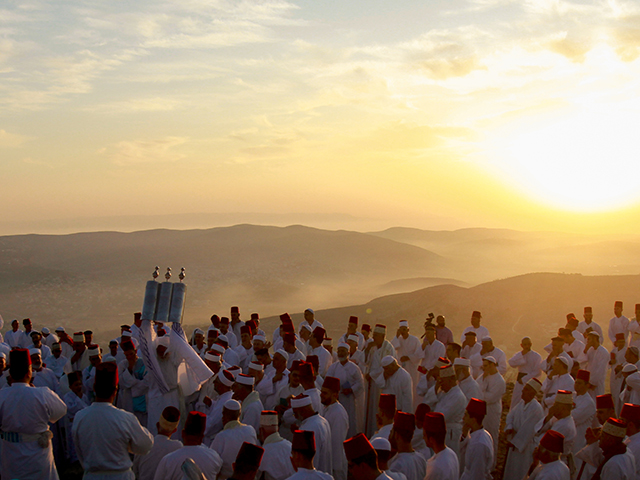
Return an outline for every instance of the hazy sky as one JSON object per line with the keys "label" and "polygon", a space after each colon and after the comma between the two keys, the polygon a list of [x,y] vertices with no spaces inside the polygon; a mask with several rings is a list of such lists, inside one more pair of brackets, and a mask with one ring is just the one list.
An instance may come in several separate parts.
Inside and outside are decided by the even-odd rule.
{"label": "hazy sky", "polygon": [[28,230],[44,220],[195,213],[338,214],[388,223],[437,229],[467,226],[499,226],[526,229],[637,231],[633,223],[640,211],[638,128],[640,116],[640,2],[628,0],[576,1],[553,0],[291,1],[156,0],[58,1],[4,0],[0,4],[0,164],[2,225],[21,223]]}

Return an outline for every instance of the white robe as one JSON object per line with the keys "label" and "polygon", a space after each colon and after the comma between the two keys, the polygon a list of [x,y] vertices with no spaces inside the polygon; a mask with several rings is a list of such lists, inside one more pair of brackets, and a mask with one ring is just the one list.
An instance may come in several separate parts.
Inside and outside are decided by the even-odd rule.
{"label": "white robe", "polygon": [[194,445],[192,446],[185,446],[165,456],[159,463],[154,480],[183,480],[184,476],[182,469],[182,465],[184,461],[191,458],[204,474],[205,480],[216,480],[222,466],[222,460],[219,454],[215,451],[203,445]]}
{"label": "white robe", "polygon": [[539,464],[528,478],[528,480],[570,480],[570,472],[568,466],[559,460],[545,464]]}
{"label": "white robe", "polygon": [[267,373],[255,388],[259,392],[261,401],[266,410],[273,410],[279,401],[278,392],[289,383],[289,370],[284,369],[282,378],[274,382],[274,378],[277,372],[273,369]]}
{"label": "white robe", "polygon": [[604,466],[601,472],[601,479],[604,480],[637,480],[636,473],[636,461],[632,453],[628,449],[625,454],[617,455],[613,456]]}
{"label": "white robe", "polygon": [[266,480],[284,480],[293,475],[295,471],[290,459],[291,455],[291,442],[283,438],[276,432],[265,439],[263,446],[264,452],[257,476],[260,479],[263,473]]}
{"label": "white robe", "polygon": [[447,447],[445,449],[429,458],[427,461],[427,466],[426,475],[424,480],[459,480],[459,461],[457,456],[451,448]]}
{"label": "white robe", "polygon": [[545,379],[542,385],[543,399],[543,406],[546,410],[554,404],[556,395],[558,390],[565,390],[573,392],[574,390],[575,381],[568,373],[561,375],[557,375],[551,378]]}
{"label": "white robe", "polygon": [[487,328],[481,325],[477,329],[471,325],[465,328],[462,333],[460,343],[464,343],[466,337],[466,333],[472,331],[476,333],[476,339],[479,344],[483,338],[489,336],[489,332]]}
{"label": "white robe", "polygon": [[[298,468],[296,473],[289,477],[289,480],[334,480],[330,475],[316,469],[311,470],[311,469]],[[382,476],[379,476],[377,480]]]}
{"label": "white robe", "polygon": [[313,431],[315,436],[316,448],[316,453],[314,459],[314,465],[317,469],[330,475],[333,473],[333,451],[331,429],[328,421],[318,414],[314,414],[301,422],[299,430],[306,431]]}
{"label": "white robe", "polygon": [[572,416],[567,416],[567,417],[560,419],[553,417],[543,425],[544,418],[540,420],[536,426],[537,430],[537,434],[535,440],[537,444],[548,430],[556,431],[564,436],[563,449],[564,454],[562,456],[563,461],[565,461],[568,455],[573,453],[573,445],[576,435],[576,430],[575,423]]}
{"label": "white robe", "polygon": [[436,339],[430,344],[427,341],[423,342],[424,345],[421,366],[428,370],[434,368],[435,364],[439,357],[445,357],[446,353],[446,348],[444,344]]}
{"label": "white robe", "polygon": [[387,379],[385,379],[383,374],[381,373],[378,377],[374,378],[375,382],[384,394],[394,394],[396,397],[397,410],[408,413],[413,413],[413,391],[411,377],[407,371],[400,367],[392,376]]}
{"label": "white robe", "polygon": [[250,425],[244,425],[237,421],[230,421],[225,425],[223,430],[217,434],[211,445],[211,449],[215,450],[220,456],[223,462],[222,467],[219,473],[219,480],[224,480],[230,477],[233,473],[233,469],[232,465],[235,461],[238,453],[243,443],[247,442],[258,446],[258,442],[255,430]]}
{"label": "white robe", "polygon": [[309,355],[316,355],[319,361],[318,374],[324,378],[326,375],[329,367],[333,362],[332,355],[324,346],[320,345],[310,351]]}
{"label": "white robe", "polygon": [[605,388],[605,381],[608,364],[610,360],[610,354],[601,344],[597,349],[591,348],[587,351],[587,362],[585,367],[590,373],[590,378],[589,383],[595,386],[595,396],[604,394]]}
{"label": "white robe", "polygon": [[137,419],[133,414],[117,408],[106,402],[95,402],[89,407],[78,412],[74,420],[72,433],[79,459],[85,471],[84,480],[103,480],[107,479],[122,480],[129,480],[135,478],[131,470],[132,462],[129,453],[143,455],[149,452],[153,445],[153,437],[146,428],[142,427]]}
{"label": "white robe", "polygon": [[624,442],[627,446],[628,451],[632,453],[636,462],[636,478],[640,479],[640,433],[636,433],[630,437],[627,437]]}
{"label": "white robe", "polygon": [[459,447],[462,430],[462,423],[466,407],[468,402],[462,390],[456,385],[447,392],[443,391],[433,411],[442,413],[444,416],[447,430],[446,445],[452,449],[456,455],[459,453]]}
{"label": "white robe", "polygon": [[347,460],[345,454],[343,443],[348,437],[349,421],[348,415],[345,409],[338,401],[328,406],[323,406],[322,415],[327,421],[330,426],[331,434],[332,459],[333,465],[333,471],[332,475],[335,480],[347,480]]}
{"label": "white robe", "polygon": [[533,451],[535,447],[534,439],[536,432],[535,426],[544,418],[543,409],[537,400],[533,399],[526,405],[522,399],[507,415],[505,430],[514,430],[513,436],[507,439],[515,446],[508,451],[508,456],[503,475],[505,479],[522,479],[526,474],[531,463]]}
{"label": "white robe", "polygon": [[264,409],[260,399],[259,393],[253,390],[241,403],[241,422],[247,425],[251,425],[256,432],[259,431],[260,423],[260,418],[262,410]]}
{"label": "white robe", "polygon": [[407,480],[424,480],[426,474],[427,462],[424,457],[416,452],[406,452],[402,453],[397,453],[389,463],[389,470],[402,473],[407,477]]}
{"label": "white robe", "polygon": [[[349,418],[349,429],[347,434],[347,438],[351,438],[359,432],[363,431],[363,421],[364,416],[359,412],[364,406],[364,380],[361,372],[358,366],[349,359],[344,365],[338,361],[330,366],[326,375],[340,379],[341,391],[338,399],[345,409]],[[352,395],[344,395],[342,391],[347,388],[353,389]]]}
{"label": "white robe", "polygon": [[[394,337],[391,342],[396,350],[396,356],[401,366],[410,374],[412,381],[412,390],[414,390],[418,382],[418,371],[417,369],[423,357],[424,353],[422,349],[420,340],[415,335],[409,335],[406,339],[401,336]],[[400,359],[406,356],[409,360],[402,362]]]}
{"label": "white robe", "polygon": [[506,384],[500,372],[495,374],[486,376],[482,375],[478,378],[478,384],[481,390],[481,399],[486,402],[487,413],[484,419],[483,425],[485,430],[490,434],[494,442],[494,451],[497,452],[498,446],[498,439],[502,410],[502,397],[506,391]]}
{"label": "white robe", "polygon": [[542,360],[540,354],[532,350],[523,355],[521,351],[515,354],[508,362],[511,367],[518,369],[518,377],[515,382],[510,409],[513,409],[521,399],[522,389],[527,382],[533,378],[539,378],[542,372],[541,371],[540,364]]}
{"label": "white robe", "polygon": [[368,382],[367,403],[366,407],[365,430],[365,434],[370,437],[376,429],[376,415],[378,408],[380,393],[380,387],[376,384],[375,379],[382,374],[383,370],[381,364],[381,360],[386,356],[390,355],[395,357],[395,350],[389,341],[384,340],[380,348],[373,346],[369,352],[366,361],[368,373],[371,378],[371,382]]}
{"label": "white robe", "polygon": [[153,480],[161,460],[167,455],[183,447],[182,441],[172,440],[164,435],[159,434],[154,437],[154,443],[150,452],[145,455],[135,455],[132,468],[137,480]]}
{"label": "white robe", "polygon": [[[11,386],[0,390],[0,430],[6,433],[14,433],[22,435],[35,435],[49,431],[49,422],[54,423],[61,419],[66,413],[67,407],[57,394],[45,387],[31,387],[25,383],[15,383]],[[6,440],[0,440],[1,450],[1,477],[7,479],[36,480],[58,480],[58,474],[55,467],[51,442],[45,449],[39,446],[37,440],[23,441],[19,443],[12,443]]]}
{"label": "white robe", "polygon": [[586,393],[583,395],[574,395],[574,401],[575,405],[571,414],[574,420],[576,428],[576,437],[574,442],[573,451],[574,455],[586,445],[586,440],[585,435],[588,428],[593,427],[596,415],[596,406],[590,394]]}
{"label": "white robe", "polygon": [[485,430],[481,428],[467,436],[461,444],[461,451],[460,455],[464,463],[460,480],[492,480],[491,472],[493,468],[494,460],[494,453],[493,440],[490,434]]}
{"label": "white robe", "polygon": [[470,375],[463,380],[458,382],[458,385],[464,394],[468,402],[471,398],[475,398],[479,399],[481,395],[481,391],[479,386],[476,380]]}
{"label": "white robe", "polygon": [[[612,317],[609,322],[608,336],[613,345],[615,342],[615,338],[616,334],[621,333],[624,335],[625,343],[626,345],[628,343],[628,339],[629,325],[630,322],[628,318],[623,315],[619,317]],[[603,341],[604,339],[600,340]]]}

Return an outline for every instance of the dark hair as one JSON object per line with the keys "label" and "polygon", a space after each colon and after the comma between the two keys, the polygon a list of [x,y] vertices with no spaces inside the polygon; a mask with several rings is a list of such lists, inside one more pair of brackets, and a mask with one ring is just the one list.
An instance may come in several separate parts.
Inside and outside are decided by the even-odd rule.
{"label": "dark hair", "polygon": [[27,374],[29,370],[29,364],[20,365],[22,364],[15,365],[12,363],[9,368],[9,372],[12,379],[16,381],[22,380]]}
{"label": "dark hair", "polygon": [[462,346],[454,342],[452,342],[447,345],[449,347],[459,355],[460,355]]}
{"label": "dark hair", "polygon": [[117,390],[117,386],[107,382],[94,382],[94,391],[97,398],[106,399],[110,398]]}
{"label": "dark hair", "polygon": [[359,457],[352,459],[351,462],[356,465],[360,465],[364,463],[372,469],[378,469],[378,455],[375,449]]}
{"label": "dark hair", "polygon": [[395,434],[399,436],[403,441],[407,442],[411,442],[414,432],[409,430],[402,429],[398,429],[394,428],[393,431],[394,429]]}

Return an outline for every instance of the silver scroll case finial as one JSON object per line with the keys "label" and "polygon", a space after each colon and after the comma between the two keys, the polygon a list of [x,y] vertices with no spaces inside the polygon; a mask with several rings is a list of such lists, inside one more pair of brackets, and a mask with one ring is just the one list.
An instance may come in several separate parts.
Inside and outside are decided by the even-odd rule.
{"label": "silver scroll case finial", "polygon": [[185,267],[182,267],[179,276],[180,282],[182,282],[186,276]]}
{"label": "silver scroll case finial", "polygon": [[170,267],[167,267],[167,270],[165,274],[165,278],[167,282],[169,281],[172,275]]}
{"label": "silver scroll case finial", "polygon": [[159,275],[159,271],[160,267],[156,265],[155,270],[152,275],[155,281]]}

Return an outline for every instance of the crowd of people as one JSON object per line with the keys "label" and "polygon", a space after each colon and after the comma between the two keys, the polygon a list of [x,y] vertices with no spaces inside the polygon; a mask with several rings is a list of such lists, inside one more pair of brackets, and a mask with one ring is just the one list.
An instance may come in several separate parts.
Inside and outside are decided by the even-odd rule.
{"label": "crowd of people", "polygon": [[[334,342],[311,308],[304,311],[304,319],[297,327],[286,312],[269,337],[261,328],[258,313],[242,322],[239,307],[232,307],[229,317],[212,316],[209,324],[186,335],[179,323],[165,324],[146,320],[137,312],[131,325],[121,325],[121,336],[102,346],[94,344],[92,331],[67,333],[64,327],[34,329],[30,319],[13,320],[0,345],[0,479],[58,479],[58,471],[72,465],[80,465],[86,479],[197,480],[348,480],[486,480],[499,470],[505,479],[566,480],[640,479],[640,303],[633,321],[624,316],[622,302],[616,302],[606,337],[587,306],[581,322],[573,313],[538,354],[529,337],[522,338],[519,352],[509,358],[495,345],[477,310],[471,314],[470,325],[460,332],[459,343],[442,316],[427,319],[421,338],[411,334],[406,319],[393,326],[360,324],[355,315],[346,320],[344,334]],[[502,413],[507,386],[504,377],[509,366],[517,372],[505,422]],[[499,439],[506,448],[504,459],[497,466]]]}

